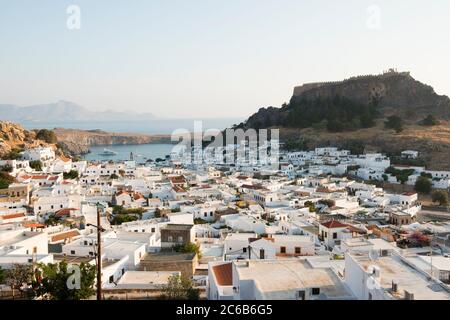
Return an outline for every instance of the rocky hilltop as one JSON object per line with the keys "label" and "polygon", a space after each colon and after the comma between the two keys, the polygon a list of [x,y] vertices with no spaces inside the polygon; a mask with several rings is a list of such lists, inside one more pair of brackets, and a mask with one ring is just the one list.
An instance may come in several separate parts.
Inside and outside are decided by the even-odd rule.
{"label": "rocky hilltop", "polygon": [[72,154],[84,154],[89,152],[89,147],[100,145],[120,145],[145,144],[172,143],[170,135],[150,135],[127,133],[113,133],[100,130],[86,130],[70,129],[56,128],[54,131],[57,137],[59,143],[63,146],[65,150]]}
{"label": "rocky hilltop", "polygon": [[409,72],[397,72],[392,69],[380,75],[357,76],[342,81],[307,84],[294,88],[293,100],[309,99],[313,99],[317,97],[327,98],[332,98],[337,95],[345,97],[355,102],[363,104],[368,104],[374,99],[379,100],[379,108],[385,113],[403,115],[410,119],[431,114],[449,119],[450,117],[450,99],[446,96],[437,95],[432,87],[422,83],[414,79]]}
{"label": "rocky hilltop", "polygon": [[[351,149],[355,152],[382,152],[397,156],[402,150],[414,149],[420,151],[424,165],[432,169],[450,170],[450,98],[436,94],[433,88],[414,79],[409,72],[397,72],[392,69],[380,75],[357,76],[343,81],[305,84],[294,88],[294,92],[290,102],[279,108],[274,107],[262,108],[236,127],[247,129],[276,128],[280,129],[280,138],[288,145],[304,150],[325,146],[335,146]],[[386,129],[385,123],[390,116],[398,116],[403,123],[401,130]],[[423,120],[431,114],[439,122],[431,126],[422,125]]]}
{"label": "rocky hilltop", "polygon": [[405,121],[414,122],[419,120],[430,114],[440,119],[450,120],[450,98],[436,94],[433,88],[414,79],[409,72],[398,72],[392,69],[387,72],[377,75],[356,76],[342,81],[315,83],[310,83],[295,87],[290,103],[279,108],[272,107],[262,108],[245,122],[239,125],[242,127],[257,128],[274,126],[297,127],[291,123],[287,126],[285,121],[293,115],[294,106],[307,101],[314,101],[318,99],[331,100],[338,96],[347,99],[357,105],[369,105],[375,101],[379,118],[384,118],[391,115],[401,116]]}
{"label": "rocky hilltop", "polygon": [[26,148],[30,148],[40,146],[51,146],[56,149],[55,145],[47,143],[41,140],[36,139],[36,132],[32,131],[26,130],[20,125],[5,121],[0,121],[0,158],[8,154],[14,150],[21,150]]}

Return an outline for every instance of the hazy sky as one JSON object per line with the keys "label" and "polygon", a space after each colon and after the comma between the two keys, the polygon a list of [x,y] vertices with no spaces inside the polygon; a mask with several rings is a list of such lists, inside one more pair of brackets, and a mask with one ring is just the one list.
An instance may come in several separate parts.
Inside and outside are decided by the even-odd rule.
{"label": "hazy sky", "polygon": [[[305,82],[328,80],[338,80],[359,74],[379,73],[391,67],[410,71],[415,78],[433,86],[439,94],[450,95],[450,0],[394,0],[379,1],[347,0],[340,1],[326,0],[133,0],[129,1],[109,0],[0,0],[0,103],[27,105],[67,100],[98,110],[111,109],[151,112],[160,117],[192,118],[207,117],[246,117],[261,107],[270,105],[279,106],[291,97],[293,87]],[[66,24],[68,18],[67,7],[74,4],[81,8],[81,29],[69,30]]]}

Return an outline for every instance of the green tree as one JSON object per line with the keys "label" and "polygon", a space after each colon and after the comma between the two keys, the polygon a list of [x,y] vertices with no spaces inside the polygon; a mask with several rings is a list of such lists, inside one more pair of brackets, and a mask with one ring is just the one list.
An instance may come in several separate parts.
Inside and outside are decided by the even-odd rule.
{"label": "green tree", "polygon": [[429,114],[427,117],[422,120],[421,124],[425,126],[434,126],[439,124],[439,122],[433,115]]}
{"label": "green tree", "polygon": [[194,224],[196,225],[207,224],[207,221],[204,220],[200,218],[195,218],[194,220]]}
{"label": "green tree", "polygon": [[47,264],[39,264],[35,272],[35,279],[32,283],[33,293],[34,297],[39,297],[51,300],[76,300],[87,299],[94,295],[95,293],[94,285],[96,277],[96,269],[95,265],[91,265],[83,262],[75,268],[71,269],[66,261],[59,262],[61,263]]}
{"label": "green tree", "polygon": [[432,201],[435,202],[439,203],[440,206],[446,206],[449,204],[448,193],[447,191],[441,190],[437,190],[433,192],[431,198],[432,196]]}
{"label": "green tree", "polygon": [[195,243],[189,242],[189,243],[182,245],[176,245],[173,247],[174,251],[184,253],[193,253],[197,254],[198,258],[200,259],[202,255],[201,254],[201,250],[199,245]]}
{"label": "green tree", "polygon": [[123,214],[118,215],[114,216],[111,222],[112,225],[120,225],[127,222],[132,222],[138,220],[138,217],[133,215]]}
{"label": "green tree", "polygon": [[2,158],[4,160],[16,160],[20,158],[21,157],[21,153],[23,150],[16,148],[15,148],[10,151],[10,152],[5,154]]}
{"label": "green tree", "polygon": [[432,188],[432,183],[428,178],[421,176],[419,176],[416,181],[415,185],[415,189],[418,193],[419,192],[427,194],[430,193],[430,192]]}
{"label": "green tree", "polygon": [[36,139],[45,141],[46,143],[55,144],[57,143],[57,138],[55,133],[54,132],[54,131],[46,129],[42,129],[36,132]]}
{"label": "green tree", "polygon": [[336,119],[332,119],[328,121],[327,126],[327,130],[331,132],[341,132],[345,130],[345,125],[340,121]]}
{"label": "green tree", "polygon": [[184,276],[174,275],[169,277],[167,286],[163,289],[163,298],[170,300],[199,300],[200,296],[200,293],[198,289],[194,288],[194,284],[192,280]]}
{"label": "green tree", "polygon": [[39,160],[29,161],[29,166],[36,171],[42,171],[42,162]]}
{"label": "green tree", "polygon": [[3,284],[5,280],[5,272],[0,265],[0,284]]}
{"label": "green tree", "polygon": [[118,175],[113,173],[112,175],[111,173],[110,179],[115,180],[119,179],[119,176]]}
{"label": "green tree", "polygon": [[403,121],[400,117],[396,116],[392,116],[388,117],[386,122],[385,123],[385,127],[388,129],[392,129],[396,131],[398,133],[402,131],[403,131]]}
{"label": "green tree", "polygon": [[7,164],[8,165],[5,165],[1,167],[0,166],[0,171],[10,173],[13,171],[13,167],[12,166]]}
{"label": "green tree", "polygon": [[66,173],[63,173],[64,180],[65,179],[77,179],[79,176],[79,174],[77,170],[72,170]]}
{"label": "green tree", "polygon": [[11,176],[8,172],[0,171],[0,189],[6,189],[10,186],[9,185],[15,182],[15,178]]}
{"label": "green tree", "polygon": [[31,265],[18,264],[14,263],[11,268],[6,270],[4,275],[5,279],[5,284],[12,288],[13,298],[14,299],[16,289],[23,293],[22,289],[24,285],[28,285],[31,282],[33,273],[32,274],[32,269]]}
{"label": "green tree", "polygon": [[54,226],[58,225],[61,221],[61,219],[57,216],[54,214],[52,214],[48,216],[48,217],[45,221],[45,225],[48,226]]}

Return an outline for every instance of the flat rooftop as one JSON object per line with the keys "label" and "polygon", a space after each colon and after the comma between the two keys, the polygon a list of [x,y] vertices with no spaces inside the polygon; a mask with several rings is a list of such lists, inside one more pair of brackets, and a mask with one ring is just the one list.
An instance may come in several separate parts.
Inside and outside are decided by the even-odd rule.
{"label": "flat rooftop", "polygon": [[443,288],[436,283],[431,281],[422,273],[418,271],[403,261],[397,256],[383,256],[373,261],[365,254],[356,255],[351,255],[366,271],[374,265],[380,268],[381,287],[388,292],[391,290],[393,281],[397,281],[399,290],[398,294],[393,294],[394,298],[403,299],[405,290],[414,294],[414,298],[417,300],[450,300],[450,294]]}
{"label": "flat rooftop", "polygon": [[140,285],[144,284],[149,285],[149,284],[154,285],[166,285],[170,276],[181,274],[179,272],[163,271],[126,271],[124,275],[119,279],[118,284],[125,284],[129,285],[131,284],[135,285],[138,284]]}
{"label": "flat rooftop", "polygon": [[168,224],[162,228],[160,229],[165,230],[183,231],[188,231],[192,229],[193,227],[193,225],[179,224]]}
{"label": "flat rooftop", "polygon": [[282,300],[290,300],[295,299],[297,291],[307,288],[320,288],[322,296],[328,299],[353,299],[352,294],[346,289],[341,281],[335,273],[329,268],[314,268],[308,263],[306,259],[298,259],[294,260],[267,260],[263,261],[257,260],[251,260],[247,267],[247,262],[235,262],[237,266],[237,270],[240,280],[253,280],[257,289],[261,292],[263,299]]}
{"label": "flat rooftop", "polygon": [[147,261],[152,262],[168,262],[185,261],[189,261],[193,260],[196,254],[194,253],[183,253],[171,252],[167,252],[161,251],[163,252],[153,253],[147,253],[141,258],[141,262]]}
{"label": "flat rooftop", "polygon": [[227,240],[243,240],[245,241],[251,238],[256,238],[257,236],[257,234],[253,233],[228,233],[226,239]]}
{"label": "flat rooftop", "polygon": [[11,237],[6,237],[3,239],[0,238],[0,247],[6,246],[10,246],[22,241],[27,240],[32,238],[43,234],[42,232],[24,231],[19,232],[21,233],[16,234],[12,234]]}

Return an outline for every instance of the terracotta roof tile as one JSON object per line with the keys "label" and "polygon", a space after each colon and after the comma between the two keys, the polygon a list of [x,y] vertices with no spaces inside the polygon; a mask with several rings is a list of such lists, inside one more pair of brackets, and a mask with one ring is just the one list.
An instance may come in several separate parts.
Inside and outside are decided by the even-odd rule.
{"label": "terracotta roof tile", "polygon": [[221,265],[215,266],[212,268],[216,279],[219,286],[232,286],[233,282],[232,271],[232,263],[227,263]]}
{"label": "terracotta roof tile", "polygon": [[52,242],[63,240],[68,238],[72,238],[80,235],[80,233],[76,230],[72,230],[67,232],[66,232],[52,236],[51,239]]}
{"label": "terracotta roof tile", "polygon": [[8,214],[1,216],[0,217],[4,220],[19,218],[26,216],[22,213],[17,213],[15,214]]}
{"label": "terracotta roof tile", "polygon": [[321,224],[325,227],[329,229],[332,228],[341,228],[348,227],[348,225],[335,220],[330,220],[332,221],[329,221]]}

